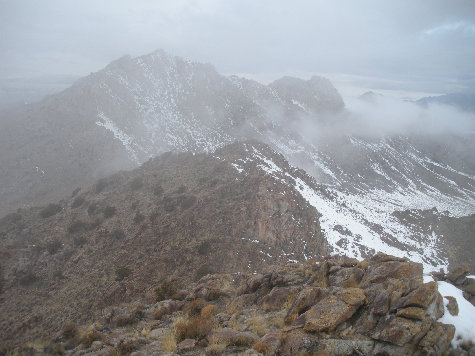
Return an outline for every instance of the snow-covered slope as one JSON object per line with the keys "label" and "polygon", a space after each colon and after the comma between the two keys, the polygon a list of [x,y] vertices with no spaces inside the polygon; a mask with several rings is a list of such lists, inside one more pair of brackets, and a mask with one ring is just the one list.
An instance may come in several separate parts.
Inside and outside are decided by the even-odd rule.
{"label": "snow-covered slope", "polygon": [[[234,76],[228,77],[219,74],[211,65],[192,62],[159,51],[138,58],[124,57],[83,79],[67,90],[27,109],[7,122],[0,131],[0,162],[2,169],[0,193],[4,212],[25,202],[37,203],[59,198],[77,188],[115,171],[135,167],[158,153],[173,150],[200,152],[212,152],[234,141],[257,140],[266,143],[296,167],[304,169],[314,180],[290,176],[260,152],[253,152],[249,159],[260,159],[262,168],[296,188],[320,214],[320,221],[329,242],[335,251],[358,257],[372,251],[381,251],[421,261],[431,268],[444,266],[457,255],[447,252],[447,239],[435,225],[420,227],[421,211],[436,208],[437,217],[462,217],[475,213],[475,157],[466,153],[475,151],[474,135],[370,135],[361,130],[347,130],[360,124],[344,105],[342,98],[327,79],[316,77],[306,80],[285,77],[267,85]],[[234,162],[236,169],[246,172],[242,162]]]}

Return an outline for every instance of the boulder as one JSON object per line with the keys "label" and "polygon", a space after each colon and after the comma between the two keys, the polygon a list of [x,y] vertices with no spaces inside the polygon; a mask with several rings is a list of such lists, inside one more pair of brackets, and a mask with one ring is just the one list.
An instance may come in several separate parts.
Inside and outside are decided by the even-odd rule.
{"label": "boulder", "polygon": [[329,282],[330,286],[336,286],[348,288],[349,287],[357,287],[359,284],[364,274],[363,270],[354,266],[353,268],[340,268],[337,272],[329,274]]}
{"label": "boulder", "polygon": [[414,280],[415,286],[416,287],[422,284],[423,280],[422,276],[423,266],[421,263],[392,261],[371,265],[367,269],[360,286],[366,286],[372,283],[377,283],[386,281],[389,278],[404,280]]}
{"label": "boulder", "polygon": [[411,320],[393,315],[389,315],[381,318],[371,336],[374,339],[391,343],[400,346],[402,346],[422,336],[429,328],[431,323],[429,319],[422,321]]}
{"label": "boulder", "polygon": [[289,309],[285,319],[285,323],[291,323],[304,311],[305,311],[316,303],[318,298],[322,295],[322,289],[317,287],[310,287],[302,290],[294,300],[293,303]]}
{"label": "boulder", "polygon": [[427,354],[440,355],[445,355],[455,334],[455,326],[448,324],[443,324],[439,322],[435,322],[431,329],[427,333],[422,339],[419,343],[419,345]]}
{"label": "boulder", "polygon": [[406,296],[401,298],[396,304],[396,308],[402,308],[412,306],[424,308],[427,308],[430,303],[437,297],[438,291],[437,283],[434,281],[423,284],[419,287],[411,292]]}
{"label": "boulder", "polygon": [[397,311],[396,316],[405,317],[403,318],[411,319],[422,320],[425,318],[425,314],[426,314],[424,309],[416,307],[407,307],[409,308],[400,309]]}
{"label": "boulder", "polygon": [[196,345],[196,340],[192,339],[186,339],[182,341],[177,345],[178,351],[182,351],[180,352],[192,350]]}
{"label": "boulder", "polygon": [[447,279],[456,284],[457,284],[462,281],[461,280],[463,276],[464,277],[470,273],[470,266],[465,264],[460,265],[453,267],[455,268],[450,268],[448,273],[446,277],[447,277]]}
{"label": "boulder", "polygon": [[290,300],[291,296],[297,294],[295,288],[285,287],[274,287],[269,294],[265,295],[261,300],[260,303],[265,311],[270,311],[281,310],[284,304]]}
{"label": "boulder", "polygon": [[452,316],[457,316],[459,312],[458,304],[456,299],[452,296],[445,296],[445,297],[448,301],[447,306],[446,304],[447,309]]}
{"label": "boulder", "polygon": [[260,338],[255,334],[251,332],[243,332],[239,331],[229,328],[224,328],[217,331],[212,332],[208,337],[208,341],[210,342],[222,343],[227,345],[238,346],[252,347]]}
{"label": "boulder", "polygon": [[279,332],[272,332],[263,336],[253,347],[255,350],[261,354],[268,355],[276,355],[279,348],[281,344],[281,336]]}
{"label": "boulder", "polygon": [[332,330],[337,326],[351,317],[365,301],[365,296],[363,290],[356,288],[349,288],[338,293],[338,296],[334,295],[330,295],[319,302],[304,314],[305,318],[305,323],[304,330],[307,332],[316,332]]}

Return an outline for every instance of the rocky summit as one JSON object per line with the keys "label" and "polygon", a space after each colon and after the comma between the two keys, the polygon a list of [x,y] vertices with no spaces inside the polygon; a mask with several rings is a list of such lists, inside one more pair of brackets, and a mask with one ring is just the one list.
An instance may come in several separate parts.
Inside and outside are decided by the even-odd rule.
{"label": "rocky summit", "polygon": [[444,313],[444,304],[435,281],[423,283],[422,264],[380,253],[361,261],[340,256],[329,256],[316,263],[313,258],[303,263],[289,263],[264,268],[256,273],[240,273],[208,274],[193,283],[182,284],[177,280],[168,279],[158,284],[151,284],[154,300],[149,302],[137,301],[104,308],[100,316],[83,325],[64,320],[61,330],[50,334],[35,343],[12,346],[11,351],[18,354],[115,355],[359,355],[473,355],[475,345],[455,350],[450,346],[456,328],[437,321]]}

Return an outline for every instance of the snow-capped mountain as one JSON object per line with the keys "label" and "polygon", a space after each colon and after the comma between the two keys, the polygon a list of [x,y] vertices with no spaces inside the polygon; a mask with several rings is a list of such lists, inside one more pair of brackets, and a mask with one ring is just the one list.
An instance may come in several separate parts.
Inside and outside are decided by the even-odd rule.
{"label": "snow-capped mountain", "polygon": [[[307,80],[285,77],[267,85],[234,76],[228,77],[221,75],[210,65],[191,62],[158,51],[138,58],[124,57],[81,80],[68,89],[20,112],[11,113],[3,120],[0,140],[2,175],[1,195],[3,212],[26,202],[38,203],[64,196],[74,189],[120,169],[129,169],[162,152],[173,150],[199,152],[212,152],[232,142],[253,139],[266,143],[295,166],[303,169],[314,178],[311,184],[291,176],[262,153],[252,152],[252,157],[263,160],[262,167],[275,177],[295,187],[320,214],[319,219],[330,246],[337,252],[359,257],[373,250],[381,251],[421,261],[429,268],[439,268],[461,255],[446,247],[452,237],[437,224],[421,227],[427,210],[436,208],[435,221],[465,217],[475,213],[475,167],[473,134],[452,134],[428,135],[420,134],[366,135],[358,121],[345,106],[341,96],[328,80],[318,77]],[[245,172],[245,162],[237,160],[234,167]]]}

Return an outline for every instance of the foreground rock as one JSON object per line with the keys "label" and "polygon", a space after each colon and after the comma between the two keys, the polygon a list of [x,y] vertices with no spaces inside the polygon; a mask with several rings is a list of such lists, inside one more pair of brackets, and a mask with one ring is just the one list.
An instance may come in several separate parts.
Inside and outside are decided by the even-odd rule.
{"label": "foreground rock", "polygon": [[[446,355],[456,328],[436,321],[444,314],[443,301],[434,282],[423,284],[421,266],[416,263],[381,254],[362,261],[352,260],[337,256],[328,258],[317,264],[311,261],[301,264],[291,263],[256,274],[209,275],[177,292],[167,300],[148,305],[130,304],[104,310],[103,318],[88,326],[65,325],[62,332],[35,344],[35,348],[24,345],[13,348],[8,351],[51,354],[94,355],[126,354],[143,355],[158,355],[176,353],[186,355],[246,354],[285,355]],[[168,282],[156,287],[157,299],[164,298],[164,288],[171,288]],[[220,294],[215,290],[219,284]]]}

